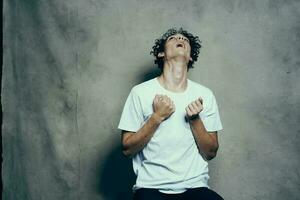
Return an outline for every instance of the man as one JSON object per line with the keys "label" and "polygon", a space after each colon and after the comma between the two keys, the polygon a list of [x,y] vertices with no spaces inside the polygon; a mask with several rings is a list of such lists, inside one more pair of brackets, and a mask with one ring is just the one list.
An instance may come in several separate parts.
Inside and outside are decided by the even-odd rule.
{"label": "man", "polygon": [[162,200],[166,199],[209,200],[218,200],[223,198],[210,189],[207,183],[209,178],[207,161],[212,159],[216,156],[219,145],[217,131],[222,129],[218,108],[214,95],[211,90],[187,78],[187,73],[197,59],[201,46],[199,39],[181,28],[179,29],[169,29],[161,38],[157,40],[151,52],[156,58],[155,62],[162,71],[160,76],[133,87],[126,101],[118,128],[122,130],[122,139],[123,153],[127,156],[132,157],[134,171],[137,176],[136,183],[133,188],[134,192],[134,200]]}

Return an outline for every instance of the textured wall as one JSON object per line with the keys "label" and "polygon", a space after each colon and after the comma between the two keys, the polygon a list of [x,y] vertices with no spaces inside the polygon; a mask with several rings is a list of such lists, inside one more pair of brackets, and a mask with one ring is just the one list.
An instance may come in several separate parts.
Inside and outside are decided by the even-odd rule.
{"label": "textured wall", "polygon": [[238,200],[269,199],[277,200],[286,199],[293,200],[300,199],[299,187],[300,183],[299,135],[300,107],[300,74],[299,70],[300,36],[300,1],[257,0],[251,1],[234,0],[204,1],[114,0],[110,1],[90,0],[52,0],[28,1],[4,0],[4,59],[2,83],[3,128],[3,175],[4,191],[2,195],[6,200],[47,199],[86,199],[109,200],[130,199],[130,190],[134,180],[130,160],[123,157],[120,150],[120,133],[117,126],[125,100],[132,86],[155,76],[157,72],[149,53],[155,39],[172,26],[182,27],[199,36],[204,44],[195,68],[189,71],[190,78],[211,88],[214,92],[218,102],[224,129],[219,135],[220,149],[217,157],[210,162],[210,186],[226,199]]}

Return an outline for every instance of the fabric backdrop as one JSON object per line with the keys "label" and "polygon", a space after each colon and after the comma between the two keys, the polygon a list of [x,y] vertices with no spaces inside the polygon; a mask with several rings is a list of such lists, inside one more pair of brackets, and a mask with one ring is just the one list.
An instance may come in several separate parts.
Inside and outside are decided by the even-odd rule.
{"label": "fabric backdrop", "polygon": [[2,85],[3,127],[3,180],[4,190],[2,196],[5,200],[52,200],[56,199],[103,200],[128,200],[131,196],[131,188],[135,178],[132,171],[131,160],[121,155],[120,140],[120,132],[117,127],[125,100],[132,86],[156,76],[158,71],[149,52],[155,40],[170,27],[182,27],[199,36],[203,45],[199,59],[194,68],[189,71],[189,78],[206,86],[213,90],[217,99],[224,128],[219,134],[220,148],[217,157],[209,162],[210,170],[210,186],[227,200],[242,200],[265,199],[279,200],[284,199],[295,200],[300,199],[299,187],[300,183],[300,140],[299,136],[300,106],[300,75],[299,71],[300,59],[300,1],[244,0],[187,0],[183,1],[175,0],[113,0],[109,1],[99,0],[4,0],[4,57]]}

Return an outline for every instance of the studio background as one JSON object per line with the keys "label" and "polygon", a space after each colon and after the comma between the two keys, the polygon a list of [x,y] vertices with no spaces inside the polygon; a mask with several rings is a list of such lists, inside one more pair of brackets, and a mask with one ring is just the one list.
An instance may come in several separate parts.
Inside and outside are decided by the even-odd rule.
{"label": "studio background", "polygon": [[123,106],[132,86],[156,76],[159,72],[154,64],[150,51],[155,39],[159,37],[170,27],[182,27],[200,37],[203,47],[194,69],[189,70],[189,78],[208,87],[215,93],[224,129],[219,134],[220,149],[216,158],[209,162],[210,172],[210,186],[227,200],[280,199],[300,200],[299,188],[300,182],[300,141],[299,137],[300,105],[299,57],[300,49],[300,1],[255,0],[251,1],[233,0],[206,1],[188,0],[184,1],[134,0],[80,0],[53,0],[27,1],[5,0],[3,9],[4,41],[2,88],[3,123],[2,128],[3,152],[2,176],[3,184],[3,200],[77,199],[88,200],[129,200],[131,196],[131,187],[134,182],[131,160],[121,155],[120,132],[117,128]]}

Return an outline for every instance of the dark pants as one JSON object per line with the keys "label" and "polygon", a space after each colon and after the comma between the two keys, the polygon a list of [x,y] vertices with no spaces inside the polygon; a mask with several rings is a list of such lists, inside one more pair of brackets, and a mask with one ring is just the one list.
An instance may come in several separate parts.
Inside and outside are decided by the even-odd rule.
{"label": "dark pants", "polygon": [[199,187],[201,188],[197,188],[189,189],[183,193],[177,194],[167,194],[159,192],[159,190],[155,189],[142,188],[137,190],[134,195],[133,200],[224,200],[222,197],[212,190],[208,188],[204,187]]}

